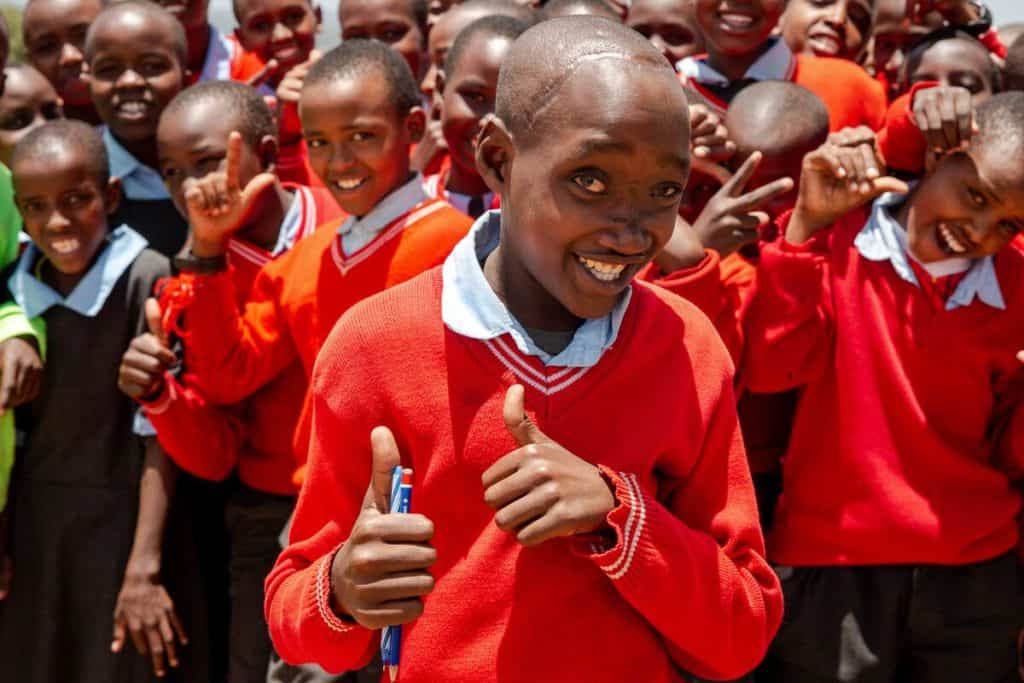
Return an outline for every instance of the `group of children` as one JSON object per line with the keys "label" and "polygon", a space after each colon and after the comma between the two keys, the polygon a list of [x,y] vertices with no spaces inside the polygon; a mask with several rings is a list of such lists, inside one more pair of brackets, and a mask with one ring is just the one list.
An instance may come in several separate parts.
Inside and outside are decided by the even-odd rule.
{"label": "group of children", "polygon": [[[234,0],[238,29],[229,37],[209,25],[205,0],[28,0],[22,29],[29,63],[5,66],[0,109],[0,657],[13,681],[379,681],[380,628],[402,625],[399,681],[676,681],[1006,683],[1024,678],[1024,569],[1020,554],[1024,463],[1024,184],[1024,38],[1007,45],[985,6],[966,0],[553,0],[535,8],[508,0],[341,0],[342,44],[322,54],[314,47],[322,10],[309,0]],[[390,510],[393,471],[402,467],[415,492],[409,515]]]}

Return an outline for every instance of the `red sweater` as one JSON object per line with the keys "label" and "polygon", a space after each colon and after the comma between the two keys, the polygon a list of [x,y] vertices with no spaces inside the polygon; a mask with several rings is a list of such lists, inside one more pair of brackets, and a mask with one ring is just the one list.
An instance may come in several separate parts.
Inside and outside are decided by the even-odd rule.
{"label": "red sweater", "polygon": [[1024,471],[1024,451],[1008,449],[1024,428],[1024,414],[1019,410],[997,439],[992,438],[996,409],[1020,369],[1016,356],[1024,326],[1024,254],[1012,245],[995,256],[996,271],[1007,309],[998,311],[979,301],[948,312],[928,292],[900,278],[889,261],[874,262],[861,257],[852,241],[868,220],[866,207],[851,213],[804,245],[794,246],[782,240],[763,249],[756,293],[746,320],[745,377],[752,391],[777,392],[800,386],[802,392],[784,465],[784,491],[769,542],[771,560],[789,565],[963,564],[991,559],[1013,548],[1019,535],[1014,521],[1022,502],[1009,480]]}
{"label": "red sweater", "polygon": [[[292,430],[297,422],[307,384],[302,366],[296,361],[276,378],[239,405],[229,408],[219,408],[210,404],[197,389],[195,374],[187,371],[181,382],[168,374],[165,392],[155,403],[146,406],[147,414],[157,431],[158,439],[179,467],[199,477],[212,480],[223,480],[237,467],[241,481],[253,489],[280,495],[293,495],[298,492],[292,476],[297,465],[292,448]],[[240,240],[233,240],[228,247],[235,295],[235,311],[241,308],[261,268],[274,260],[270,252]],[[331,195],[326,190],[287,186],[296,191],[295,201],[299,202],[300,221],[295,242],[312,234],[318,225],[338,218],[341,212]],[[198,341],[189,334],[186,343],[187,358],[203,354]]]}
{"label": "red sweater", "polygon": [[[328,566],[358,513],[370,475],[369,433],[375,425],[388,424],[417,480],[412,509],[434,520],[438,561],[431,571],[437,582],[420,619],[403,629],[401,680],[408,683],[441,681],[684,681],[680,667],[700,676],[731,679],[758,664],[780,621],[782,606],[777,578],[764,560],[752,488],[736,421],[731,361],[707,319],[684,300],[637,283],[616,343],[592,369],[545,367],[535,358],[521,355],[506,336],[485,343],[450,332],[441,321],[441,270],[437,269],[352,309],[334,330],[318,361],[313,387],[314,421],[307,480],[300,494],[289,545],[267,580],[266,616],[276,649],[286,661],[316,661],[332,672],[366,663],[379,642],[378,633],[342,621],[330,611]],[[615,486],[618,505],[607,517],[616,542],[602,553],[588,538],[557,539],[528,550],[494,525],[494,512],[484,504],[480,477],[487,467],[517,447],[504,426],[501,408],[509,385],[525,384],[527,410],[540,429],[576,454],[598,463]],[[636,353],[635,340],[644,340],[644,353]]]}
{"label": "red sweater", "polygon": [[[886,113],[887,97],[883,88],[856,64],[846,60],[797,54],[791,81],[812,91],[821,98],[829,111],[831,132],[845,128],[864,125],[876,130],[881,127]],[[722,115],[729,105],[695,80],[681,76],[685,86],[694,90],[710,105]]]}

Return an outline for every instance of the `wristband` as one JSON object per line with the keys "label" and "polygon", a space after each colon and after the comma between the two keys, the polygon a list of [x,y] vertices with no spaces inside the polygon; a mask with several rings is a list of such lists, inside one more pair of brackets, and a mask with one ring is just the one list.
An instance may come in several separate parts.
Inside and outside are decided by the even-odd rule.
{"label": "wristband", "polygon": [[190,251],[186,255],[175,257],[174,262],[174,266],[180,271],[190,272],[200,274],[214,274],[222,272],[227,269],[228,264],[226,254],[212,257],[199,257]]}

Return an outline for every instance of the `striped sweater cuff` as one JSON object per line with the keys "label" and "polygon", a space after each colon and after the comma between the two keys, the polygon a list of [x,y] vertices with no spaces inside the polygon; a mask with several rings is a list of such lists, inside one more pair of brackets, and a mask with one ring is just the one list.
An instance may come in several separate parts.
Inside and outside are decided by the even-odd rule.
{"label": "striped sweater cuff", "polygon": [[613,543],[601,543],[595,536],[588,536],[575,539],[575,549],[577,553],[591,559],[614,581],[625,577],[632,566],[642,536],[645,532],[647,523],[647,505],[636,474],[615,471],[603,466],[599,466],[600,471],[612,487],[618,505],[609,512],[606,519],[615,536]]}
{"label": "striped sweater cuff", "polygon": [[328,553],[319,561],[315,581],[315,596],[317,612],[323,622],[329,629],[338,633],[346,633],[358,627],[357,623],[344,621],[335,611],[331,604],[332,587],[331,582],[331,569],[335,556],[343,545],[340,545]]}

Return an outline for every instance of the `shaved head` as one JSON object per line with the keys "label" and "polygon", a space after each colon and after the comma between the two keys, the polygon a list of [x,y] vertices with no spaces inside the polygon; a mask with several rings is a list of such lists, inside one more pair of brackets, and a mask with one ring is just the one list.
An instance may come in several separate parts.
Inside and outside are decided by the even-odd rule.
{"label": "shaved head", "polygon": [[685,98],[674,72],[663,55],[638,33],[624,26],[601,17],[585,16],[571,16],[542,22],[524,33],[513,45],[500,71],[497,90],[495,112],[513,136],[529,138],[565,85],[582,66],[605,60],[618,60],[625,66],[646,71],[643,77],[655,81],[660,78],[673,87],[666,87],[666,96],[678,95],[681,111],[686,112]]}
{"label": "shaved head", "polygon": [[726,127],[739,147],[748,151],[759,150],[767,155],[784,153],[796,150],[810,151],[823,144],[829,133],[829,113],[823,102],[810,90],[790,82],[776,81],[763,81],[744,88],[731,103],[726,114]]}

